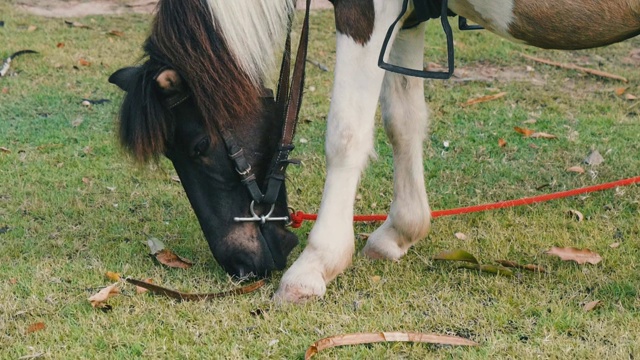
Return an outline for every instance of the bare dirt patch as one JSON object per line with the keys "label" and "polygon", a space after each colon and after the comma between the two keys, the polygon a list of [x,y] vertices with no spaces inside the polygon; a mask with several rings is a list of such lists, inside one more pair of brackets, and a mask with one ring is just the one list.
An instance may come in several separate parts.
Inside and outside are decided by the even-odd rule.
{"label": "bare dirt patch", "polygon": [[[131,13],[152,13],[159,0],[20,0],[17,5],[18,8],[38,16],[53,17],[80,17],[92,15],[107,15]],[[329,9],[333,7],[328,0],[312,0],[312,9]],[[304,8],[305,0],[297,0],[297,5],[300,9]]]}

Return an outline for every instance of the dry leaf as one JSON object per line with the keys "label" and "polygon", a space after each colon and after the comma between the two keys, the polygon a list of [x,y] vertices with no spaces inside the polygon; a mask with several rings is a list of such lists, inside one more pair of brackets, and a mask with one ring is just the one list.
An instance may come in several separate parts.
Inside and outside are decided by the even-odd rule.
{"label": "dry leaf", "polygon": [[112,271],[108,271],[105,273],[105,277],[111,281],[112,281],[116,282],[120,280],[120,276],[121,277],[119,273],[111,272]]}
{"label": "dry leaf", "polygon": [[[141,294],[148,292],[149,290],[140,286],[136,286],[136,294],[140,295]],[[153,284],[153,280],[150,278],[148,278],[144,280],[141,280],[145,283],[149,284]]]}
{"label": "dry leaf", "polygon": [[115,283],[101,290],[97,293],[87,299],[91,302],[92,307],[96,308],[100,308],[105,306],[104,302],[106,302],[109,298],[119,294],[120,292],[117,287],[118,283]]}
{"label": "dry leaf", "polygon": [[459,232],[458,232],[454,234],[455,237],[460,240],[464,240],[463,241],[468,239],[467,235],[463,233]]}
{"label": "dry leaf", "polygon": [[630,94],[626,94],[625,97],[626,100],[637,100],[638,98],[637,96]]}
{"label": "dry leaf", "polygon": [[579,211],[571,209],[571,210],[568,211],[568,215],[573,218],[577,220],[578,222],[582,222],[584,219],[584,215]]}
{"label": "dry leaf", "polygon": [[529,137],[535,133],[535,131],[530,129],[518,127],[517,126],[513,128],[515,131],[525,136],[525,137]]}
{"label": "dry leaf", "polygon": [[178,268],[187,269],[189,268],[194,264],[189,260],[179,256],[171,251],[172,250],[164,249],[155,254],[155,258],[161,263],[167,266],[174,268]]}
{"label": "dry leaf", "polygon": [[480,272],[492,273],[493,274],[507,276],[512,276],[515,274],[511,270],[505,267],[490,265],[486,265],[467,263],[463,263],[459,267],[472,270],[476,270]]}
{"label": "dry leaf", "polygon": [[500,138],[499,137],[498,142],[499,147],[504,147],[508,144],[507,143],[503,138]]}
{"label": "dry leaf", "polygon": [[321,351],[335,347],[349,345],[358,345],[385,342],[402,342],[425,343],[458,346],[478,346],[479,344],[473,341],[461,337],[432,334],[411,333],[399,332],[380,332],[378,333],[360,333],[339,335],[321,339],[310,346],[305,353],[305,360],[309,359]]}
{"label": "dry leaf", "polygon": [[381,281],[381,277],[377,275],[371,277],[371,281],[374,283],[379,283]]}
{"label": "dry leaf", "polygon": [[0,152],[5,153],[11,153],[11,150],[5,147],[0,147]]}
{"label": "dry leaf", "polygon": [[522,122],[524,124],[533,124],[537,123],[537,120],[535,119],[529,119]]}
{"label": "dry leaf", "polygon": [[61,42],[57,43],[56,47],[59,48],[63,48],[65,47],[65,43],[64,42]]}
{"label": "dry leaf", "polygon": [[26,333],[28,334],[39,331],[44,330],[46,326],[44,322],[38,322],[33,324],[28,327]]}
{"label": "dry leaf", "polygon": [[174,175],[172,177],[171,175],[171,180],[175,182],[180,183],[181,181],[179,177],[180,176]]}
{"label": "dry leaf", "polygon": [[563,261],[573,261],[579,264],[583,264],[588,263],[595,265],[602,261],[602,257],[598,254],[588,249],[580,249],[572,247],[558,248],[560,247],[552,247],[551,249],[545,252],[546,254],[553,255],[560,257]]}
{"label": "dry leaf", "polygon": [[535,138],[552,139],[557,139],[557,136],[548,133],[542,132],[536,132],[530,135],[531,138]]}
{"label": "dry leaf", "polygon": [[81,66],[90,66],[91,64],[91,62],[86,60],[87,59],[81,58],[78,60],[78,64]]}
{"label": "dry leaf", "polygon": [[33,25],[30,25],[27,30],[27,32],[35,32],[33,31],[37,30],[37,26]]}
{"label": "dry leaf", "polygon": [[15,278],[11,278],[9,281],[9,283],[13,285],[17,284],[18,280]]}
{"label": "dry leaf", "polygon": [[73,127],[77,127],[81,125],[82,124],[84,120],[83,117],[80,116],[71,122],[71,124]]}
{"label": "dry leaf", "polygon": [[154,237],[147,239],[147,245],[149,246],[151,255],[155,255],[162,250],[166,248],[165,247],[164,243],[160,240]]}
{"label": "dry leaf", "polygon": [[437,255],[433,257],[433,260],[456,261],[471,262],[469,263],[479,264],[478,260],[471,254],[461,249],[456,249],[458,250],[446,251],[442,252]]}
{"label": "dry leaf", "polygon": [[518,263],[512,261],[506,260],[496,260],[496,262],[505,267],[516,268],[517,268],[530,271],[535,272],[545,273],[546,271],[543,267],[539,265],[531,264],[522,265]]}
{"label": "dry leaf", "polygon": [[90,178],[86,177],[84,177],[83,176],[82,181],[85,185],[90,185],[91,183],[91,182]]}
{"label": "dry leaf", "polygon": [[609,245],[609,247],[614,249],[619,247],[620,245],[620,243],[619,242],[615,242]]}
{"label": "dry leaf", "polygon": [[66,21],[65,19],[64,23],[71,27],[80,28],[90,29],[90,27],[79,22]]}
{"label": "dry leaf", "polygon": [[496,94],[481,96],[483,97],[473,98],[460,105],[463,107],[465,107],[473,105],[480,103],[491,101],[504,97],[507,93],[505,92],[501,92],[497,94]]}
{"label": "dry leaf", "polygon": [[583,174],[585,171],[582,167],[578,166],[574,166],[569,168],[565,171],[578,173],[580,174]]}
{"label": "dry leaf", "polygon": [[112,30],[107,34],[120,37],[124,36],[124,32],[117,30]]}
{"label": "dry leaf", "polygon": [[597,150],[594,150],[585,158],[584,163],[595,166],[599,165],[604,162],[604,158],[602,156]]}
{"label": "dry leaf", "polygon": [[601,303],[601,301],[600,300],[596,300],[588,303],[583,306],[583,310],[586,312],[588,312],[594,309],[600,305]]}
{"label": "dry leaf", "polygon": [[3,87],[1,91],[2,94],[8,94],[9,92],[9,88],[5,87]]}
{"label": "dry leaf", "polygon": [[129,283],[149,290],[157,294],[163,295],[180,301],[193,301],[208,300],[237,295],[241,295],[253,292],[265,285],[266,281],[263,279],[243,287],[219,293],[195,294],[184,293],[165,288],[154,284],[130,278],[126,278],[125,281]]}
{"label": "dry leaf", "polygon": [[615,89],[615,94],[619,96],[621,96],[626,92],[627,88],[625,87],[620,87]]}

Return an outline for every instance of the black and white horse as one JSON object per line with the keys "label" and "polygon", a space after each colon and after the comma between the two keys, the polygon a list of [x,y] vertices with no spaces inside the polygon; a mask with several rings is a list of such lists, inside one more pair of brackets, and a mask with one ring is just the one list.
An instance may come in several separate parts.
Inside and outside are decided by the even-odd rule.
{"label": "black and white horse", "polygon": [[[236,222],[235,217],[270,212],[270,205],[251,208],[252,197],[241,182],[242,177],[224,134],[230,133],[243,153],[258,184],[263,184],[279,140],[282,111],[265,88],[273,82],[294,5],[294,0],[160,0],[151,34],[144,46],[146,56],[144,64],[119,70],[109,79],[127,92],[120,113],[120,138],[123,145],[141,162],[164,154],[173,162],[214,256],[228,273],[239,276],[268,274],[271,270],[285,268],[288,255],[298,239],[280,222]],[[309,236],[307,247],[284,275],[276,294],[277,299],[294,302],[325,294],[326,285],[350,265],[354,251],[353,208],[359,178],[373,152],[374,116],[378,102],[381,106],[385,130],[393,147],[394,165],[394,196],[388,219],[368,239],[363,253],[370,258],[400,259],[414,243],[427,236],[430,225],[430,211],[423,174],[423,145],[428,124],[428,110],[425,101],[423,80],[385,72],[378,67],[377,60],[387,30],[401,12],[403,0],[333,0],[336,23],[337,59],[326,141],[327,175],[318,219]],[[508,39],[544,48],[575,49],[603,46],[640,34],[640,0],[449,0],[449,9]],[[411,68],[422,69],[425,27],[423,23],[403,29],[399,25],[392,36],[392,44],[387,56],[389,62]],[[287,217],[286,193],[283,187],[273,207],[273,216]],[[405,19],[415,18],[411,1]]]}

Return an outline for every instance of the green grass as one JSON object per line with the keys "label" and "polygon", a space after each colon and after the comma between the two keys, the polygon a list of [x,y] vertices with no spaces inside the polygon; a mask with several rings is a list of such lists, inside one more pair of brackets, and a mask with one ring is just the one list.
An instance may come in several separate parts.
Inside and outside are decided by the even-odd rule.
{"label": "green grass", "polygon": [[[108,283],[103,274],[111,270],[189,292],[222,291],[236,286],[214,261],[180,185],[170,180],[173,170],[166,161],[158,167],[134,165],[117,146],[114,134],[116,111],[122,93],[105,79],[115,70],[136,60],[151,17],[138,15],[78,19],[93,29],[70,29],[61,20],[32,17],[18,12],[4,2],[0,7],[5,26],[0,29],[0,58],[27,47],[41,53],[18,58],[12,66],[19,76],[0,78],[0,127],[0,145],[12,151],[0,154],[0,228],[10,228],[0,235],[0,358],[13,359],[39,353],[51,359],[82,358],[301,358],[306,348],[319,338],[350,332],[383,331],[431,332],[464,336],[482,344],[475,349],[405,344],[382,344],[334,349],[321,353],[317,358],[437,358],[460,359],[511,358],[628,358],[640,356],[640,268],[640,187],[634,186],[526,207],[436,219],[432,233],[399,262],[373,262],[356,255],[353,266],[330,285],[324,298],[301,305],[276,306],[269,300],[282,273],[275,274],[269,285],[252,295],[209,302],[178,303],[162,297],[138,296],[127,286],[124,295],[111,299],[112,312],[93,310],[86,298]],[[541,51],[513,44],[485,32],[456,33],[458,67],[495,66],[525,72],[528,64],[546,82],[542,85],[511,81],[477,82],[428,81],[425,86],[432,113],[425,171],[433,210],[511,199],[585,186],[640,175],[640,107],[615,95],[613,89],[626,85],[629,93],[640,95],[638,66],[624,61],[632,49],[640,47],[640,38],[602,49],[577,52]],[[303,159],[303,165],[289,171],[290,205],[312,213],[318,208],[324,175],[323,137],[333,75],[311,66],[308,71],[307,90],[297,137],[309,140],[299,144],[294,156]],[[392,197],[391,151],[381,129],[376,133],[378,158],[366,171],[360,187],[356,213],[384,213]],[[551,272],[509,278],[475,273],[430,260],[435,253],[462,247],[486,262],[502,258],[545,265]],[[334,58],[332,13],[313,13],[310,57],[333,68]],[[163,268],[147,257],[146,236],[156,236],[177,252],[197,263],[188,271]],[[522,52],[563,62],[584,63],[630,78],[629,85],[534,63],[519,56]],[[580,266],[543,255],[550,246],[584,246],[600,253],[605,260],[595,266]],[[607,160],[590,174],[577,175],[564,170],[580,163],[591,149],[598,149]],[[559,135],[556,141],[525,139],[512,129],[531,117],[539,120],[531,128]],[[429,27],[426,60],[444,62],[443,40],[435,23]],[[509,93],[503,99],[466,108],[458,106],[467,99],[499,90]],[[110,103],[86,108],[79,103],[84,98],[111,98]],[[602,306],[586,314],[581,305],[592,300],[602,300]],[[585,213],[581,224],[564,215],[571,208]],[[27,335],[28,326],[44,321],[46,329]],[[374,225],[357,224],[356,233],[372,232]],[[113,28],[126,32],[123,38],[104,34]],[[91,62],[91,66],[73,68],[81,57]],[[311,224],[297,231],[304,243]],[[467,233],[467,241],[455,239],[453,232]],[[504,149],[496,144],[500,137],[509,142]],[[251,316],[255,309],[265,310],[264,315]],[[609,247],[613,241],[622,243],[616,250]],[[37,31],[27,32],[28,25],[37,25]]]}

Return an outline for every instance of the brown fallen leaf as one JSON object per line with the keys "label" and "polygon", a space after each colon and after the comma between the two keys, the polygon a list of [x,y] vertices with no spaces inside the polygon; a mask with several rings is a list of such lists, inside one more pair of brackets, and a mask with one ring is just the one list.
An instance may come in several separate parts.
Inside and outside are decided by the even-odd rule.
{"label": "brown fallen leaf", "polygon": [[586,171],[581,167],[579,166],[572,166],[574,167],[567,168],[566,171],[568,172],[572,172],[582,174]]}
{"label": "brown fallen leaf", "polygon": [[105,273],[105,277],[111,281],[112,281],[116,282],[120,280],[121,277],[119,273],[111,272],[112,271],[108,271]]}
{"label": "brown fallen leaf", "polygon": [[119,294],[120,290],[117,288],[118,282],[104,288],[97,293],[88,298],[93,308],[100,308],[106,306],[106,304],[104,304],[109,298]]}
{"label": "brown fallen leaf", "polygon": [[81,58],[78,60],[78,64],[81,66],[83,66],[87,67],[91,65],[91,62],[83,58]]}
{"label": "brown fallen leaf", "polygon": [[529,136],[532,138],[553,139],[557,139],[557,136],[548,133],[542,132],[536,132],[532,134]]}
{"label": "brown fallen leaf", "polygon": [[264,280],[260,280],[246,286],[228,291],[216,293],[196,294],[184,293],[166,288],[150,283],[130,278],[126,278],[125,281],[131,284],[147,289],[151,292],[169,297],[181,301],[191,301],[208,300],[236,295],[241,295],[253,292],[265,285],[266,281]]}
{"label": "brown fallen leaf", "polygon": [[517,268],[529,271],[542,273],[546,273],[546,270],[542,266],[534,264],[530,264],[522,265],[518,263],[512,261],[506,260],[496,260],[496,262],[505,267],[512,268]]}
{"label": "brown fallen leaf", "polygon": [[582,309],[586,312],[588,312],[594,309],[600,305],[601,303],[601,301],[600,300],[596,300],[585,304]]}
{"label": "brown fallen leaf", "polygon": [[185,258],[181,257],[170,250],[164,249],[154,255],[157,260],[161,263],[169,267],[186,269],[190,268],[194,263]]}
{"label": "brown fallen leaf", "polygon": [[166,248],[162,241],[154,237],[147,239],[147,244],[150,249],[150,254],[156,258],[159,262],[165,265],[170,267],[188,269],[193,265],[193,262],[185,258],[179,256],[172,251]]}
{"label": "brown fallen leaf", "polygon": [[588,263],[595,265],[602,261],[602,257],[598,254],[588,249],[580,249],[573,247],[567,247],[563,248],[557,247],[553,247],[544,253],[550,255],[554,255],[559,257],[565,261],[573,261],[579,264],[583,264]]}
{"label": "brown fallen leaf", "polygon": [[5,153],[11,153],[11,150],[5,147],[0,147],[0,152]]}
{"label": "brown fallen leaf", "polygon": [[616,95],[621,96],[626,92],[627,88],[628,87],[618,87],[620,88],[616,88],[614,91]]}
{"label": "brown fallen leaf", "polygon": [[440,253],[433,257],[433,260],[456,261],[471,262],[469,263],[479,264],[478,260],[471,254],[465,251],[466,250],[457,249],[456,250],[446,251]]}
{"label": "brown fallen leaf", "polygon": [[611,247],[609,248],[615,249],[619,247],[620,247],[620,243],[619,242],[615,242],[609,245]]}
{"label": "brown fallen leaf", "polygon": [[349,345],[358,345],[385,342],[404,342],[425,343],[446,345],[459,346],[478,346],[479,344],[473,341],[463,338],[455,336],[449,336],[433,334],[429,334],[402,332],[380,332],[378,333],[359,333],[339,335],[325,338],[317,341],[309,347],[305,353],[305,360],[308,360],[321,351],[335,347]]}
{"label": "brown fallen leaf", "polygon": [[630,101],[633,100],[637,100],[638,98],[638,97],[632,94],[627,94],[629,93],[625,94],[625,99]]}
{"label": "brown fallen leaf", "polygon": [[37,26],[33,25],[31,25],[27,28],[27,32],[33,32],[37,30]]}
{"label": "brown fallen leaf", "polygon": [[503,138],[500,138],[499,137],[498,142],[499,147],[504,147],[508,144],[507,143]]}
{"label": "brown fallen leaf", "polygon": [[513,128],[515,131],[525,136],[525,137],[529,137],[535,133],[535,131],[530,129],[518,127],[517,126]]}
{"label": "brown fallen leaf", "polygon": [[537,123],[537,119],[529,119],[522,122],[524,124],[533,124]]}
{"label": "brown fallen leaf", "polygon": [[47,327],[46,326],[44,322],[38,322],[31,325],[27,328],[26,333],[28,334],[43,330]]}
{"label": "brown fallen leaf", "polygon": [[65,47],[65,43],[64,42],[60,42],[56,44],[56,47],[59,48],[63,48]]}
{"label": "brown fallen leaf", "polygon": [[475,98],[470,99],[464,103],[463,103],[459,106],[466,107],[481,103],[495,100],[503,97],[508,93],[506,92],[500,92],[500,93],[489,95],[487,95]]}
{"label": "brown fallen leaf", "polygon": [[17,284],[18,281],[17,278],[11,278],[9,281],[9,283],[13,285]]}
{"label": "brown fallen leaf", "polygon": [[118,37],[122,37],[124,36],[124,32],[117,30],[112,30],[108,32],[108,35],[116,36]]}

